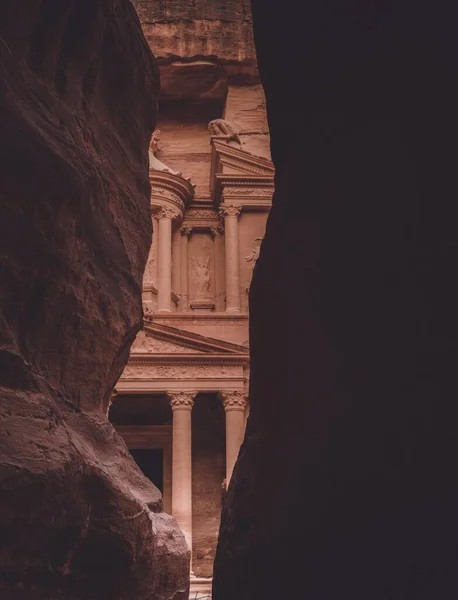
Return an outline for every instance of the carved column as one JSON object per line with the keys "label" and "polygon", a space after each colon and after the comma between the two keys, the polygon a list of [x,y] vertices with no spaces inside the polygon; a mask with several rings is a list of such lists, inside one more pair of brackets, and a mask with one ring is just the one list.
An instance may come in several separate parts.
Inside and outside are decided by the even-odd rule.
{"label": "carved column", "polygon": [[188,249],[188,244],[189,238],[192,232],[192,227],[181,227],[181,277],[182,277],[181,284],[181,310],[186,313],[189,309],[189,282]]}
{"label": "carved column", "polygon": [[241,311],[240,276],[239,237],[238,226],[238,219],[242,208],[231,205],[221,204],[220,213],[224,219],[225,241],[225,253],[226,267],[225,271],[226,287],[226,312],[235,313]]}
{"label": "carved column", "polygon": [[240,391],[222,391],[221,394],[223,404],[226,414],[226,485],[230,484],[229,483],[244,435],[245,429],[245,410],[247,405],[247,401],[245,393]]}
{"label": "carved column", "polygon": [[157,212],[159,240],[158,241],[158,299],[157,312],[171,312],[172,274],[172,219],[177,218],[178,214],[168,207],[161,207]]}
{"label": "carved column", "polygon": [[172,514],[183,532],[189,547],[192,552],[192,471],[191,422],[191,413],[195,397],[197,392],[178,392],[172,391],[167,393],[173,413],[172,469]]}
{"label": "carved column", "polygon": [[221,311],[225,309],[222,302],[224,291],[224,284],[222,281],[221,260],[223,254],[222,247],[222,238],[223,232],[221,226],[211,229],[214,242],[214,277],[215,303],[216,311]]}

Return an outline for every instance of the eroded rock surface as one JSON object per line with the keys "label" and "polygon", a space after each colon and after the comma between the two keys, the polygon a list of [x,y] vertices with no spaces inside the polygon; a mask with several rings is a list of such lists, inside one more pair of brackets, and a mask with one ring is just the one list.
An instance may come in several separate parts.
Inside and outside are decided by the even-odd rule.
{"label": "eroded rock surface", "polygon": [[177,599],[187,597],[189,553],[174,520],[162,512],[162,499],[157,489],[143,477],[105,416],[111,391],[128,358],[129,347],[141,325],[141,281],[151,239],[151,223],[149,215],[148,142],[155,123],[159,90],[158,72],[132,5],[128,0],[103,0],[96,2],[33,0],[18,3],[6,0],[0,5],[0,474],[1,503],[0,526],[0,597],[7,599]]}
{"label": "eroded rock surface", "polygon": [[266,600],[284,598],[311,600],[357,600],[454,598],[458,595],[456,572],[457,503],[455,407],[458,336],[456,269],[458,262],[456,153],[458,84],[457,45],[451,3],[441,1],[434,9],[407,1],[379,4],[311,1],[300,5],[290,0],[280,4],[253,0],[254,25],[260,70],[265,87],[276,175],[276,195],[251,288],[251,408],[246,435],[227,495],[215,564],[213,600]]}

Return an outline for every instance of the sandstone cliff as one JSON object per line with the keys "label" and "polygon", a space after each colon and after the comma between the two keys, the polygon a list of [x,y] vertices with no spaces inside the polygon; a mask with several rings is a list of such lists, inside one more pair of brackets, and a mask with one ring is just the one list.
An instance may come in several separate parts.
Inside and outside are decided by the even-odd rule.
{"label": "sandstone cliff", "polygon": [[456,152],[458,86],[457,47],[452,4],[441,0],[432,7],[407,0],[383,3],[304,2],[300,5],[292,0],[277,3],[253,0],[254,30],[261,76],[265,87],[276,176],[274,203],[251,288],[251,349],[250,414],[246,435],[227,495],[215,565],[213,600],[334,600],[341,597],[357,600],[457,598],[456,570],[457,505],[455,401],[457,396],[458,290],[455,279],[458,261]]}
{"label": "sandstone cliff", "polygon": [[90,2],[30,0],[23,2],[3,1],[0,7],[0,499],[0,597],[7,599],[179,599],[187,596],[189,555],[183,537],[172,518],[163,513],[160,493],[143,477],[105,416],[111,391],[126,362],[131,344],[141,325],[141,281],[151,239],[147,148],[156,117],[159,88],[158,70],[142,34],[136,13],[128,0]]}

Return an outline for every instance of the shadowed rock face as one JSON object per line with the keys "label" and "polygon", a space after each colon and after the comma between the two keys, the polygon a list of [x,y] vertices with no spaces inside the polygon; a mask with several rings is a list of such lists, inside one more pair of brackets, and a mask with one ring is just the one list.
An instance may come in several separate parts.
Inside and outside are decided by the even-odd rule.
{"label": "shadowed rock face", "polygon": [[359,600],[455,598],[458,594],[456,571],[457,503],[455,406],[458,334],[456,269],[458,262],[456,150],[458,89],[457,44],[450,3],[440,2],[432,11],[408,1],[352,5],[334,1],[301,3],[301,19],[294,18],[298,5],[288,0],[280,5],[252,0],[254,26],[259,65],[266,93],[276,178],[274,205],[251,287],[251,410],[245,438],[227,495],[215,565],[213,600],[320,599],[350,598]]}
{"label": "shadowed rock face", "polygon": [[149,215],[148,143],[156,120],[159,85],[158,72],[131,3],[126,0],[102,0],[98,2],[35,0],[20,2],[5,0],[0,7],[0,499],[0,597],[7,599],[175,599],[187,597],[189,554],[174,520],[162,512],[162,497],[153,485],[143,477],[105,416],[111,391],[126,362],[131,344],[141,325],[141,280],[151,240],[151,223]]}

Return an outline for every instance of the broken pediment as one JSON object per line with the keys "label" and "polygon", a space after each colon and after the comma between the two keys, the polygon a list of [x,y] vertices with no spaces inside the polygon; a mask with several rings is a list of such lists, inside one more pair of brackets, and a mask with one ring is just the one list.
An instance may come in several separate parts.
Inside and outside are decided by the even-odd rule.
{"label": "broken pediment", "polygon": [[237,147],[231,145],[217,137],[212,137],[212,180],[218,173],[231,174],[241,174],[254,176],[258,175],[270,176],[274,176],[274,167],[272,161],[262,157],[254,155]]}

